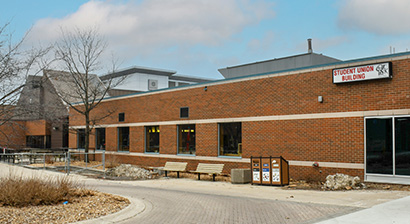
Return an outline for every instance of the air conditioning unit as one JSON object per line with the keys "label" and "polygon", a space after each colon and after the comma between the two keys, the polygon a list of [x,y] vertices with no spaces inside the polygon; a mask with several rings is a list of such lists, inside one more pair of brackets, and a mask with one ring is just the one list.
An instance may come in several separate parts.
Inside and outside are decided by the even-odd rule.
{"label": "air conditioning unit", "polygon": [[158,80],[149,79],[148,82],[148,90],[154,90],[158,89]]}

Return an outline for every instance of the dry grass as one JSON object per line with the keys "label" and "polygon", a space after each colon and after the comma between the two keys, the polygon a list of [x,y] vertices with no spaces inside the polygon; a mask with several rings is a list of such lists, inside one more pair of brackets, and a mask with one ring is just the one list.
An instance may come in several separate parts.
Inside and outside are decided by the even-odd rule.
{"label": "dry grass", "polygon": [[66,177],[43,178],[35,177],[27,178],[13,174],[8,175],[10,176],[0,178],[0,206],[8,206],[19,207],[43,205],[52,205],[64,201],[70,201],[76,198],[93,194],[91,190],[87,190],[82,186]]}
{"label": "dry grass", "polygon": [[107,169],[112,168],[114,168],[120,165],[121,165],[121,164],[117,156],[111,155],[107,156],[106,154],[105,166]]}

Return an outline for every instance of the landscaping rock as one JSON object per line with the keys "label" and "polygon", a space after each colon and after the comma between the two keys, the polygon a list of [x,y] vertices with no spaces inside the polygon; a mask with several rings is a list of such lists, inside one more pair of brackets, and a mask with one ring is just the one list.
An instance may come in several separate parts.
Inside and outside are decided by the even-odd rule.
{"label": "landscaping rock", "polygon": [[121,165],[114,168],[111,168],[106,171],[107,176],[116,177],[124,177],[132,179],[152,179],[152,175],[149,171],[137,166],[132,165],[128,164],[121,164]]}
{"label": "landscaping rock", "polygon": [[342,190],[346,189],[347,190],[365,188],[365,185],[360,183],[360,178],[356,176],[357,177],[348,176],[350,175],[340,174],[338,173],[334,175],[329,175],[326,177],[326,181],[324,184],[324,189],[337,190]]}

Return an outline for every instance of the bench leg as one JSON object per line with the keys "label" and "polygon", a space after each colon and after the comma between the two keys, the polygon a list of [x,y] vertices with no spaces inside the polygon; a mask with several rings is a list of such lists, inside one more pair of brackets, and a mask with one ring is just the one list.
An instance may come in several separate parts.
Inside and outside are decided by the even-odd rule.
{"label": "bench leg", "polygon": [[213,174],[213,181],[215,181],[215,176],[217,175]]}
{"label": "bench leg", "polygon": [[179,178],[179,171],[177,171],[177,178]]}
{"label": "bench leg", "polygon": [[198,180],[200,180],[200,173],[198,173]]}
{"label": "bench leg", "polygon": [[165,171],[165,177],[167,177],[167,171]]}

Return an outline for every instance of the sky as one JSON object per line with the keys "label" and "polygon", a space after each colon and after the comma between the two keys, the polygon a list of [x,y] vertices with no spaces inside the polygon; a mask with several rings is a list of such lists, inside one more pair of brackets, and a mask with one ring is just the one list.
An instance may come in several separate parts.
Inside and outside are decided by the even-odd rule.
{"label": "sky", "polygon": [[410,0],[309,0],[271,0],[123,0],[91,1],[69,0],[15,0],[2,2],[0,13],[0,24],[10,23],[7,30],[13,34],[13,41],[17,41],[26,35],[25,46],[48,46],[61,38],[61,30],[87,29],[95,26],[108,43],[106,54],[103,58],[104,63],[111,64],[108,55],[114,55],[120,63],[119,68],[123,69],[134,66],[148,67],[175,71],[180,75],[185,75],[213,79],[223,78],[217,69],[243,64],[306,53],[307,49],[307,39],[312,38],[313,52],[322,54],[342,60],[347,60],[389,54],[393,51],[397,53],[407,51],[410,47]]}

